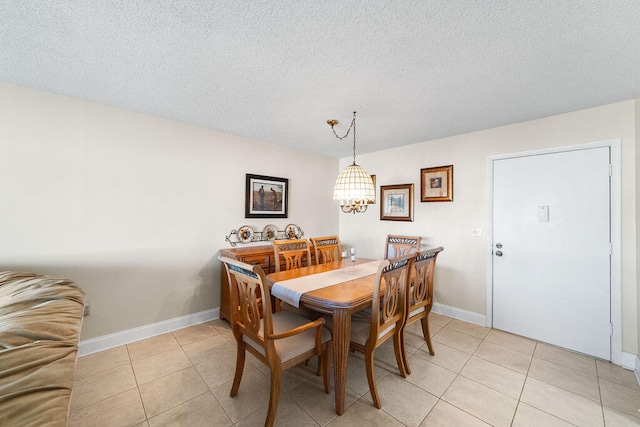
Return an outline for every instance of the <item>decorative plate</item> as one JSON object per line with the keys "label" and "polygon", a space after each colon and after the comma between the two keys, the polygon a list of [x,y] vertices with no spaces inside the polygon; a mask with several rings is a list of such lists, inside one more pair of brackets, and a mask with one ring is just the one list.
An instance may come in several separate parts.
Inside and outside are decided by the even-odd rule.
{"label": "decorative plate", "polygon": [[254,231],[250,226],[242,226],[238,231],[238,238],[241,243],[247,243],[253,241]]}
{"label": "decorative plate", "polygon": [[264,227],[262,234],[263,240],[267,240],[271,241],[276,240],[277,236],[277,228],[273,225],[269,224]]}
{"label": "decorative plate", "polygon": [[300,238],[302,234],[298,226],[294,224],[290,224],[286,226],[285,231],[285,235],[290,239],[298,239]]}

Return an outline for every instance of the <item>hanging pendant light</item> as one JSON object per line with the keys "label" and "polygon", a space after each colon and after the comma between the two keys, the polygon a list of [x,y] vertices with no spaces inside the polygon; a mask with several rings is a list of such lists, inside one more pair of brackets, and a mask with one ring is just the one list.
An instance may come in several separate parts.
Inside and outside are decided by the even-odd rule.
{"label": "hanging pendant light", "polygon": [[366,211],[369,203],[375,203],[375,187],[372,179],[365,169],[356,164],[356,112],[354,112],[351,124],[345,135],[341,137],[336,134],[334,127],[338,122],[337,120],[328,120],[327,122],[332,128],[334,135],[341,140],[347,137],[353,128],[353,164],[347,167],[340,173],[335,182],[334,189],[333,200],[338,200],[342,211],[345,213],[361,213]]}

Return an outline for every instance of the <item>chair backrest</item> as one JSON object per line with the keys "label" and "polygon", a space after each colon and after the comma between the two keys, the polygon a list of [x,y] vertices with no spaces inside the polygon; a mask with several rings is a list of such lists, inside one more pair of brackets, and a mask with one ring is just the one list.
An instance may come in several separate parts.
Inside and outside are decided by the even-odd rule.
{"label": "chair backrest", "polygon": [[326,236],[328,237],[310,238],[313,249],[316,264],[322,264],[341,260],[342,256],[342,247],[338,236]]}
{"label": "chair backrest", "polygon": [[388,235],[386,239],[384,259],[388,259],[397,258],[415,252],[419,251],[421,241],[421,237],[411,236]]}
{"label": "chair backrest", "polygon": [[[272,241],[274,249],[275,263],[275,270],[276,272],[303,267],[303,261],[306,256],[306,265],[311,265],[310,247],[307,239],[295,239],[289,240]],[[281,258],[284,258],[284,269],[281,265]]]}
{"label": "chair backrest", "polygon": [[410,290],[409,301],[409,315],[418,314],[417,310],[423,307],[427,306],[431,307],[433,300],[433,281],[436,261],[438,254],[445,248],[441,247],[418,252],[414,262],[415,278]]}
{"label": "chair backrest", "polygon": [[406,297],[408,290],[409,276],[415,257],[415,253],[397,258],[383,261],[377,271],[373,292],[373,296],[382,294],[381,298],[373,298],[369,342],[381,342],[393,335],[396,329],[403,325],[407,311],[407,304]]}
{"label": "chair backrest", "polygon": [[[273,325],[269,290],[265,285],[265,275],[261,267],[257,265],[251,265],[221,256],[220,260],[224,265],[227,272],[231,299],[230,309],[232,329],[236,338],[241,339],[242,334],[265,349],[265,353],[274,352],[276,348],[267,348],[273,345],[273,341],[263,339],[273,332]],[[261,320],[261,306],[265,308],[262,312],[263,317]]]}

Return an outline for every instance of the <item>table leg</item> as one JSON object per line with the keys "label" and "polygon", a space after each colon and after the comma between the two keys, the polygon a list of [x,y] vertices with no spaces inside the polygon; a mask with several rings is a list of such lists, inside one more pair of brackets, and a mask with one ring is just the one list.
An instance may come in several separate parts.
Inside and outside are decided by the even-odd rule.
{"label": "table leg", "polygon": [[348,361],[350,340],[351,316],[348,310],[335,309],[333,315],[332,337],[333,345],[334,384],[335,393],[336,414],[341,415],[344,413],[347,365]]}

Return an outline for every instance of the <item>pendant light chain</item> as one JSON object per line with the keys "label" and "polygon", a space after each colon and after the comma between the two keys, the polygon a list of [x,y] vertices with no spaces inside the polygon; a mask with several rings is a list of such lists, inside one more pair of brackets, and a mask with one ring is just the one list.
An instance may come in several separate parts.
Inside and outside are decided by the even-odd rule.
{"label": "pendant light chain", "polygon": [[354,112],[354,117],[352,122],[353,128],[353,165],[356,165],[356,121],[355,123],[356,117],[356,112]]}
{"label": "pendant light chain", "polygon": [[353,128],[353,164],[345,168],[338,176],[334,185],[333,200],[339,201],[340,209],[345,213],[362,213],[366,211],[369,204],[375,203],[375,186],[371,177],[364,168],[356,164],[356,113],[354,110],[352,122],[344,135],[340,137],[336,132],[334,126],[339,123],[336,119],[327,120],[336,138],[342,140],[348,137]]}
{"label": "pendant light chain", "polygon": [[351,129],[353,129],[353,163],[355,166],[356,162],[356,113],[354,110],[352,121],[346,133],[341,137],[337,134],[333,125],[331,126],[334,134],[338,139],[342,140],[349,136]]}

